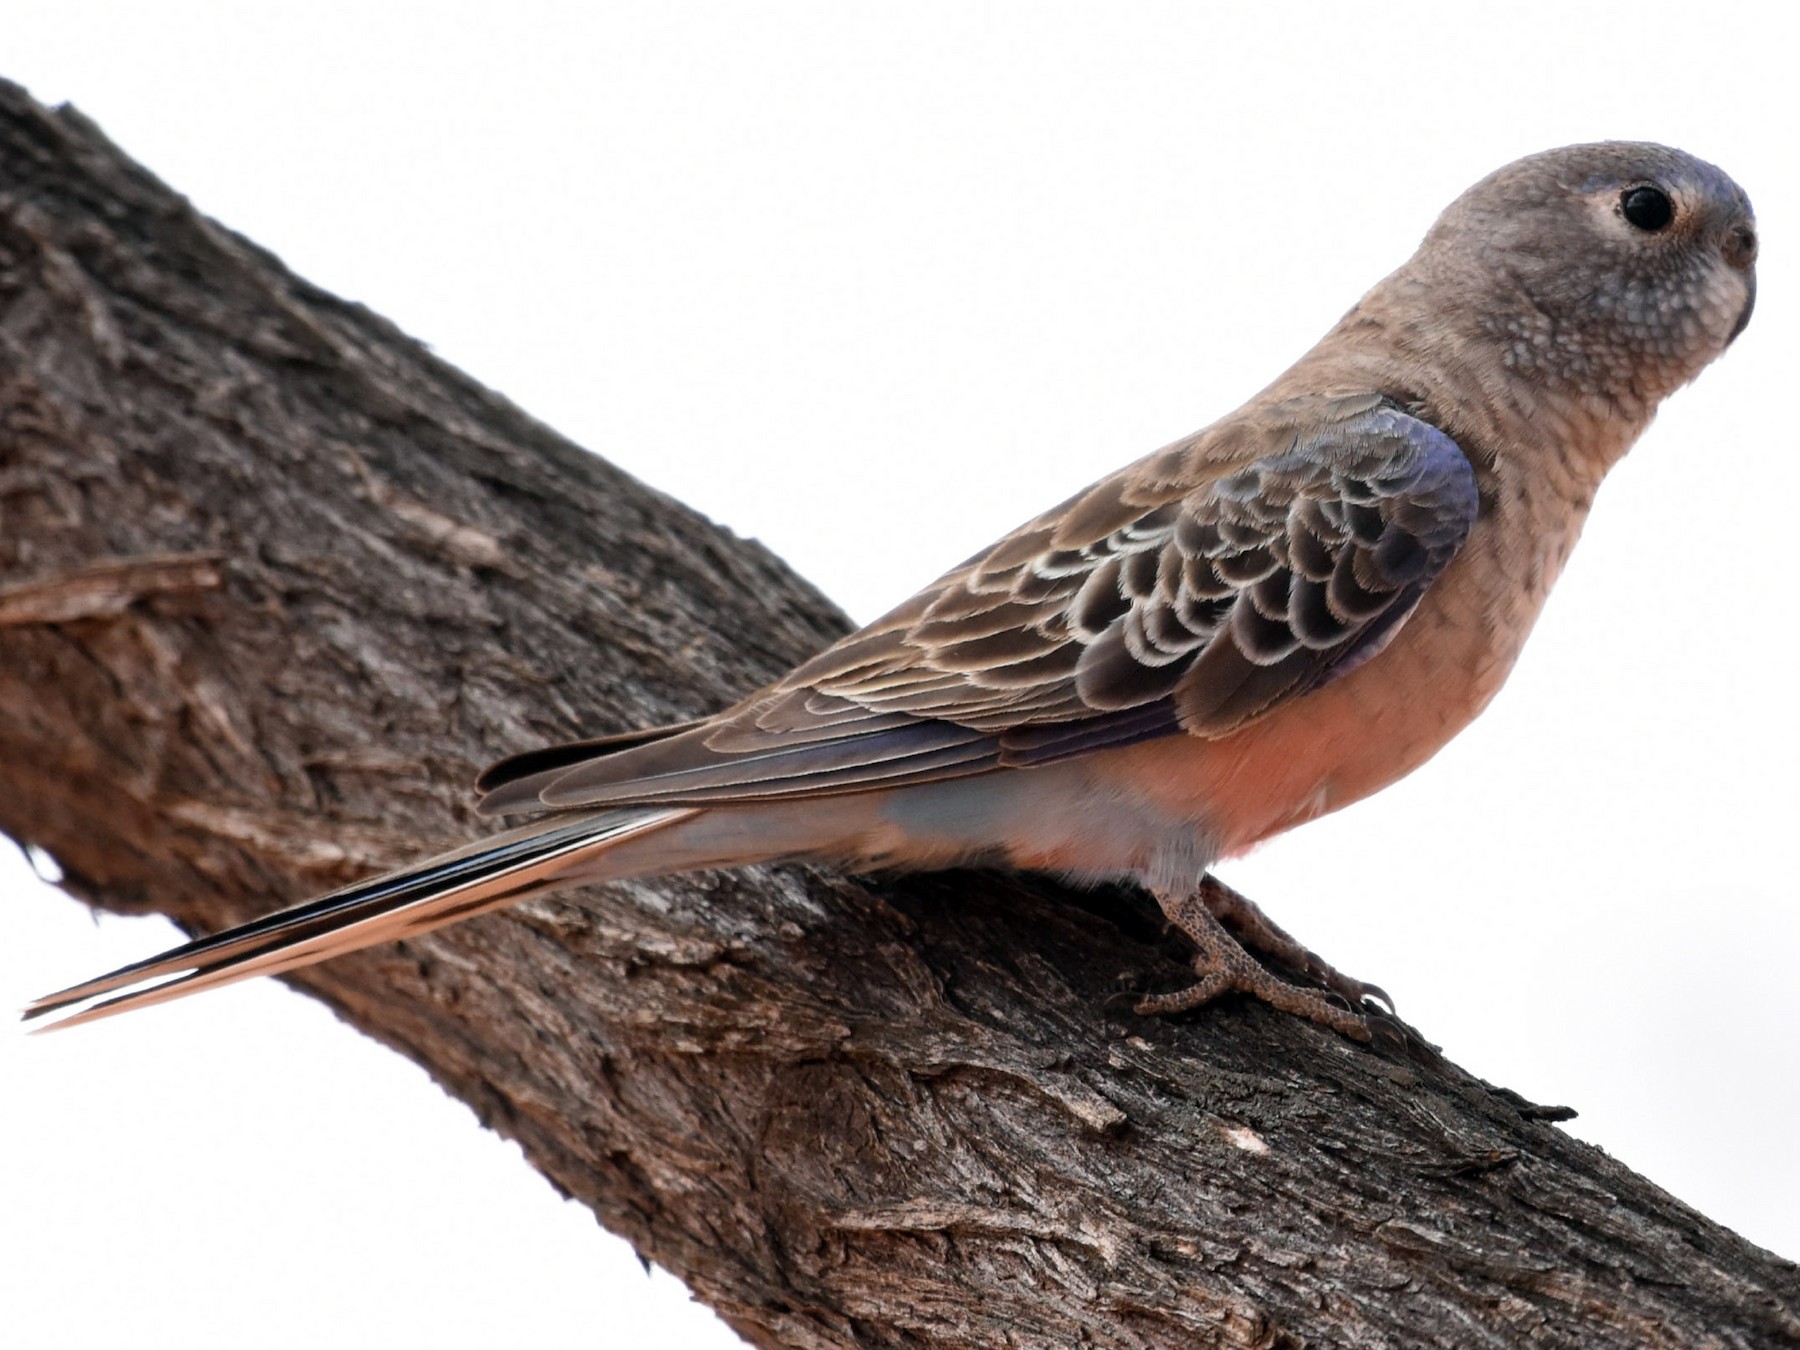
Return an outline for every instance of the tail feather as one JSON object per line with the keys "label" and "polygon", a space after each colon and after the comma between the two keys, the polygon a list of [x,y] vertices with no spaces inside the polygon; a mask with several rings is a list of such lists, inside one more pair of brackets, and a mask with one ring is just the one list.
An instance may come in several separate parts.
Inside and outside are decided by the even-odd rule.
{"label": "tail feather", "polygon": [[281,973],[385,941],[413,936],[565,882],[580,859],[693,815],[690,809],[596,812],[513,830],[168,951],[31,1002],[24,1011],[25,1021],[69,1013],[35,1030],[58,1030],[260,975]]}

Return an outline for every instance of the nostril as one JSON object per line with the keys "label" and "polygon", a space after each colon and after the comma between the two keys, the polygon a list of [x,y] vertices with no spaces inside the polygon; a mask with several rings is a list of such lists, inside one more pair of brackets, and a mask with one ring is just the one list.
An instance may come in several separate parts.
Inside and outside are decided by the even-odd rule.
{"label": "nostril", "polygon": [[1741,270],[1747,268],[1754,262],[1757,251],[1757,238],[1753,226],[1739,222],[1728,230],[1723,245],[1724,257],[1731,266]]}

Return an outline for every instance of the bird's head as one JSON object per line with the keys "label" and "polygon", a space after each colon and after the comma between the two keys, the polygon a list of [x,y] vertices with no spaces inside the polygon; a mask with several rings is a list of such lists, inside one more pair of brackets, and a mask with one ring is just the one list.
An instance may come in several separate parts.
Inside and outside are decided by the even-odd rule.
{"label": "bird's head", "polygon": [[1513,372],[1575,392],[1638,405],[1646,413],[1720,354],[1746,326],[1754,303],[1757,242],[1753,213],[1743,189],[1719,169],[1681,151],[1649,143],[1606,142],[1564,147],[1521,159],[1481,180],[1450,205],[1430,231],[1409,269],[1440,298],[1452,293],[1478,301],[1454,319],[1465,340],[1474,339]]}

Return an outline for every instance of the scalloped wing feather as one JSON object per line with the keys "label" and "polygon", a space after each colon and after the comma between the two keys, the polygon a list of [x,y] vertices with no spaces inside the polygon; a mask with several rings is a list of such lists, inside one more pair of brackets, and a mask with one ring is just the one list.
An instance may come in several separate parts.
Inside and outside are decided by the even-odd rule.
{"label": "scalloped wing feather", "polygon": [[484,810],[641,804],[691,805],[860,791],[1030,765],[1178,732],[1219,737],[1363,664],[1381,650],[1465,541],[1479,504],[1473,467],[1448,436],[1384,400],[1370,397],[1282,408],[1253,435],[1232,422],[1157,453],[1028,524],[876,623],[836,644],[767,689],[714,718],[654,739],[599,745],[594,758],[522,757],[535,771],[496,782]]}

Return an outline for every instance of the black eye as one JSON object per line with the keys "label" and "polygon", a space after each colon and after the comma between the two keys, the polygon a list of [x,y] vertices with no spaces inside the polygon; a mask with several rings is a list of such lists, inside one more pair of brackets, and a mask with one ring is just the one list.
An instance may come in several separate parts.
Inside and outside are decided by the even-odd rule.
{"label": "black eye", "polygon": [[1670,223],[1674,214],[1673,206],[1666,194],[1657,188],[1642,186],[1626,190],[1621,197],[1621,210],[1627,221],[1637,228],[1647,232],[1658,232]]}

